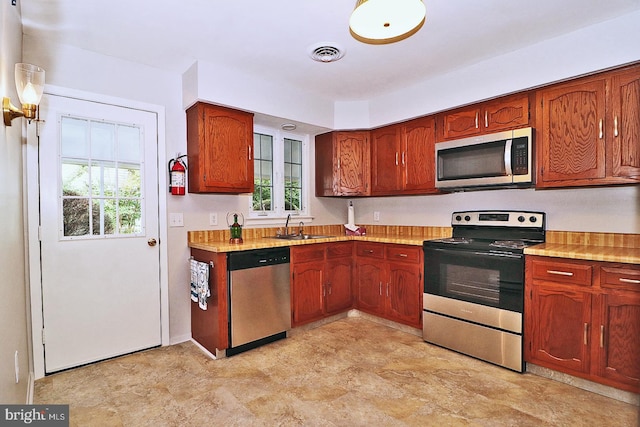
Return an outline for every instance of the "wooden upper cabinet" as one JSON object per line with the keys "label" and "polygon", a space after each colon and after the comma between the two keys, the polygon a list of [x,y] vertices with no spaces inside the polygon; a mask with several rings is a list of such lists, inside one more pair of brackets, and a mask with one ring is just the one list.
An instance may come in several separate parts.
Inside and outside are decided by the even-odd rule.
{"label": "wooden upper cabinet", "polygon": [[376,195],[424,194],[436,192],[435,185],[434,149],[435,139],[435,119],[431,116],[412,120],[396,125],[371,130],[371,181],[372,185],[371,194]]}
{"label": "wooden upper cabinet", "polygon": [[525,92],[470,106],[439,114],[440,131],[439,140],[448,140],[468,137],[528,126],[530,122],[529,94]]}
{"label": "wooden upper cabinet", "polygon": [[536,103],[538,120],[536,138],[537,164],[537,187],[552,187],[627,184],[640,182],[640,65],[618,71],[608,72],[539,90]]}
{"label": "wooden upper cabinet", "polygon": [[403,169],[402,181],[404,194],[425,193],[434,193],[437,191],[435,187],[435,117],[429,116],[408,121],[403,124],[402,134],[403,142],[403,151],[401,158]]}
{"label": "wooden upper cabinet", "polygon": [[608,146],[612,152],[606,154],[611,160],[611,175],[615,177],[632,178],[640,179],[640,65],[628,70],[614,74],[612,79],[610,92],[611,98],[611,107],[608,119],[612,126],[608,127],[611,142]]}
{"label": "wooden upper cabinet", "polygon": [[400,156],[402,150],[401,137],[401,127],[397,125],[393,125],[371,130],[371,173],[372,195],[383,195],[392,194],[402,189]]}
{"label": "wooden upper cabinet", "polygon": [[605,91],[606,83],[604,79],[597,79],[569,85],[564,85],[539,92],[540,123],[537,134],[538,168],[538,184],[555,183],[561,185],[565,181],[585,180],[605,177],[605,137],[604,133],[605,103]]}
{"label": "wooden upper cabinet", "polygon": [[189,193],[242,193],[253,192],[254,184],[254,168],[252,156],[253,144],[253,114],[236,110],[204,103],[197,103],[188,109],[186,113],[187,121],[187,138]]}
{"label": "wooden upper cabinet", "polygon": [[316,136],[315,145],[316,173],[316,196],[365,196],[370,194],[370,150],[369,131],[337,131]]}

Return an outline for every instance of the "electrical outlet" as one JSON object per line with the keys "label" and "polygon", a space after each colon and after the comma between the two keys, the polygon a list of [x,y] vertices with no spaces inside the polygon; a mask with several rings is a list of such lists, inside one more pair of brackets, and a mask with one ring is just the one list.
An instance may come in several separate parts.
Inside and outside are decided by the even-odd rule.
{"label": "electrical outlet", "polygon": [[209,213],[209,225],[214,226],[216,226],[218,223],[217,217],[217,213],[211,212],[213,213]]}
{"label": "electrical outlet", "polygon": [[183,219],[183,213],[170,213],[169,216],[169,226],[172,227],[182,227],[184,226]]}
{"label": "electrical outlet", "polygon": [[378,211],[374,211],[373,214],[373,220],[377,222],[380,221],[380,212]]}

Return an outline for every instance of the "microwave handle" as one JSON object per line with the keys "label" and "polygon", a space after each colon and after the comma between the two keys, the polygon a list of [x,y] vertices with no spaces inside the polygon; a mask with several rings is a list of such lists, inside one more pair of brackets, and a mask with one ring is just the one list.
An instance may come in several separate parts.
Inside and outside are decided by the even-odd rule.
{"label": "microwave handle", "polygon": [[512,166],[512,160],[511,162],[512,157],[511,152],[512,154],[512,139],[509,139],[505,141],[504,161],[506,174],[507,176],[511,176],[513,175]]}

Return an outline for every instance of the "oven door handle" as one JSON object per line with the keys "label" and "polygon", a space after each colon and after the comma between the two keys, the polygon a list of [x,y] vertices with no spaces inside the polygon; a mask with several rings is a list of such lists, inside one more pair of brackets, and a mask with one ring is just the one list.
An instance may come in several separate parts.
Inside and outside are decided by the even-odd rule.
{"label": "oven door handle", "polygon": [[495,256],[500,257],[515,258],[517,259],[522,258],[522,254],[503,253],[493,252],[474,252],[475,255],[486,256]]}

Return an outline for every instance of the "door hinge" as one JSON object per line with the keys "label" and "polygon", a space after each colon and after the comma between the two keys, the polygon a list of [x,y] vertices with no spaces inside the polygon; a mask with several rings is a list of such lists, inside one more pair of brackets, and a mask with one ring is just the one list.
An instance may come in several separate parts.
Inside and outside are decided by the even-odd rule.
{"label": "door hinge", "polygon": [[39,224],[38,229],[38,240],[41,241],[42,241],[42,228]]}
{"label": "door hinge", "polygon": [[43,327],[42,332],[42,345],[46,344],[45,343],[45,331]]}

